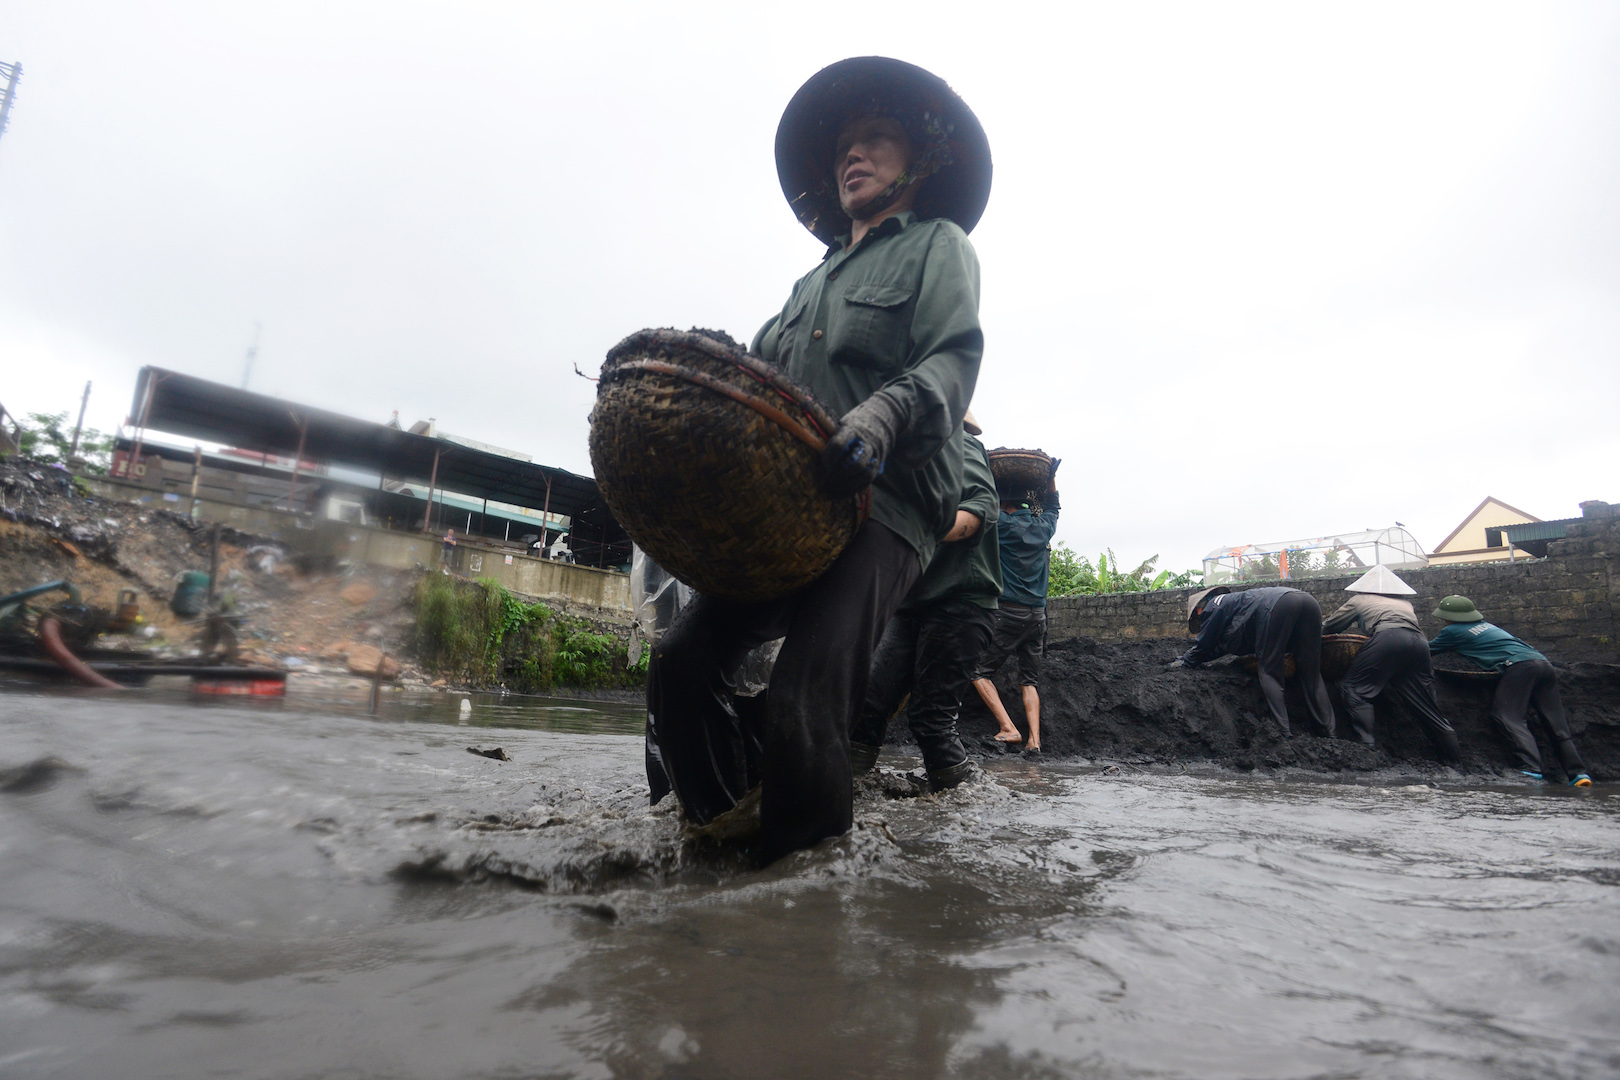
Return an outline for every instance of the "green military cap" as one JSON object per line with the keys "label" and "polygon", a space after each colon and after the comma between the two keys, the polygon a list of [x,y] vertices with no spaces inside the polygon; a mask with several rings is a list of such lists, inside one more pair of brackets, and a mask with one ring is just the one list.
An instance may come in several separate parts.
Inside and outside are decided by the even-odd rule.
{"label": "green military cap", "polygon": [[1445,621],[1459,623],[1467,623],[1483,621],[1484,617],[1477,609],[1471,599],[1458,595],[1444,597],[1432,614]]}

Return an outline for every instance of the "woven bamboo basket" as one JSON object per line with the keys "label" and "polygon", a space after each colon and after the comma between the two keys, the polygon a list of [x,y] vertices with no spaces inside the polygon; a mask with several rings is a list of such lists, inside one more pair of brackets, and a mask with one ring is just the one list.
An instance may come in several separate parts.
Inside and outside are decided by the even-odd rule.
{"label": "woven bamboo basket", "polygon": [[591,461],[604,500],[634,541],[665,570],[703,594],[744,602],[760,602],[784,596],[814,581],[841,553],[865,518],[866,495],[835,500],[823,490],[818,477],[818,454],[838,423],[808,392],[722,334],[659,329],[634,333],[609,351],[600,378],[589,438]]}
{"label": "woven bamboo basket", "polygon": [[[1367,641],[1367,637],[1355,634],[1323,635],[1321,658],[1321,672],[1324,679],[1330,681],[1340,681],[1347,672],[1355,656]],[[1294,656],[1290,652],[1285,658],[1284,668],[1286,677],[1291,678],[1296,675],[1297,665]],[[1241,658],[1244,668],[1251,673],[1258,672],[1258,658],[1249,654]]]}
{"label": "woven bamboo basket", "polygon": [[1355,657],[1369,639],[1365,635],[1353,634],[1335,634],[1322,636],[1321,668],[1324,679],[1331,681],[1338,681],[1343,679]]}
{"label": "woven bamboo basket", "polygon": [[1044,493],[1050,484],[1052,459],[1042,451],[1001,447],[987,453],[999,495],[1021,498],[1028,493]]}

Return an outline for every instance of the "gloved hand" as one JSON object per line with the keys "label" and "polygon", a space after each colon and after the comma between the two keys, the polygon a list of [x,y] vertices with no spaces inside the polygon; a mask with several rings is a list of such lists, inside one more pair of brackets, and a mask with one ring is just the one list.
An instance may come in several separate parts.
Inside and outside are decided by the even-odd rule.
{"label": "gloved hand", "polygon": [[836,432],[821,453],[820,462],[824,485],[835,498],[850,495],[865,489],[882,473],[885,461],[904,427],[906,418],[898,403],[886,393],[879,391],[844,415]]}
{"label": "gloved hand", "polygon": [[1056,491],[1056,475],[1062,459],[1058,458],[1052,458],[1050,467],[1048,487],[1048,491]]}
{"label": "gloved hand", "polygon": [[1185,668],[1187,665],[1184,659],[1179,657],[1167,665],[1167,670],[1177,670]]}

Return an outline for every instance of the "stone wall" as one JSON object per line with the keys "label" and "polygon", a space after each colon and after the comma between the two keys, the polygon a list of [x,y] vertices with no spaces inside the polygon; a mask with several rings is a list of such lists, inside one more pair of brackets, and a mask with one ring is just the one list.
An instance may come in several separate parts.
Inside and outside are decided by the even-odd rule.
{"label": "stone wall", "polygon": [[[1620,505],[1583,503],[1584,519],[1570,526],[1566,539],[1551,543],[1547,559],[1432,567],[1399,573],[1419,594],[1412,599],[1430,637],[1445,625],[1430,615],[1438,599],[1451,594],[1467,595],[1489,619],[1560,661],[1620,662],[1620,531]],[[1088,638],[1104,643],[1186,637],[1186,603],[1193,590],[1160,591],[1057,598],[1049,601],[1049,641]],[[1285,583],[1313,594],[1328,614],[1346,600],[1343,590],[1359,573],[1342,576],[1293,580]],[[1240,589],[1281,582],[1256,582],[1234,587]]]}

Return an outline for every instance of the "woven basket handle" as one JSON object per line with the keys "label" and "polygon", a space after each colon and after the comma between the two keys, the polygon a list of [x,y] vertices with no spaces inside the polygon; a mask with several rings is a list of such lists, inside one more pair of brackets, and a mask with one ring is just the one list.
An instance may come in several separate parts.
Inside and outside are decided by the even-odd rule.
{"label": "woven basket handle", "polygon": [[676,377],[731,398],[775,423],[797,439],[819,453],[826,447],[826,439],[767,400],[701,371],[658,359],[643,358],[621,362],[613,374],[623,371],[645,371]]}

